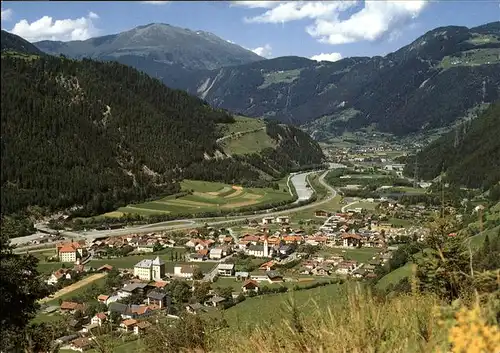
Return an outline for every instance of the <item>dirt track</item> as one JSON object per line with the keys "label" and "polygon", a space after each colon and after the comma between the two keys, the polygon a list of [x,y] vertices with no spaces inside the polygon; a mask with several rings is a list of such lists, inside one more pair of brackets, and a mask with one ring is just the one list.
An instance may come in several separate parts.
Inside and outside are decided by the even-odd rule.
{"label": "dirt track", "polygon": [[104,273],[97,273],[83,279],[66,287],[63,288],[55,293],[54,296],[50,298],[48,297],[42,299],[41,302],[44,302],[51,301],[60,297],[64,295],[72,292],[86,285],[106,276],[108,274]]}

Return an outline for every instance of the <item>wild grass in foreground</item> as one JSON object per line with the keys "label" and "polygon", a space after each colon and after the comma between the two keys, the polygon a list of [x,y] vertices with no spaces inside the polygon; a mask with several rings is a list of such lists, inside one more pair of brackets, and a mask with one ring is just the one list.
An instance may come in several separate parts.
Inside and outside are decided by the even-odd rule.
{"label": "wild grass in foreground", "polygon": [[224,321],[206,322],[198,316],[189,315],[181,318],[175,326],[159,327],[149,334],[151,339],[144,339],[147,343],[142,352],[206,352],[237,353],[248,352],[259,353],[328,352],[373,353],[377,352],[406,353],[500,353],[500,334],[493,307],[485,303],[456,301],[452,304],[447,304],[436,296],[431,294],[419,294],[415,292],[390,298],[382,298],[372,295],[369,290],[358,284],[348,284],[344,287],[341,299],[335,299],[327,306],[319,306],[307,312],[301,312],[292,295],[287,302],[288,310],[279,324],[275,322],[271,325],[258,325],[253,328],[247,326],[243,329],[228,326]]}

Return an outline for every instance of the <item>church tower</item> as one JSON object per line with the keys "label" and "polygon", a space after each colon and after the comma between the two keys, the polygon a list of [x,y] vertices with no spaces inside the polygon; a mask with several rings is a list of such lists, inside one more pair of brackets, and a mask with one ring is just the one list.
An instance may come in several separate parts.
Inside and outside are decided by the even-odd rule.
{"label": "church tower", "polygon": [[269,257],[269,250],[268,243],[268,239],[267,234],[264,239],[263,251],[264,257]]}

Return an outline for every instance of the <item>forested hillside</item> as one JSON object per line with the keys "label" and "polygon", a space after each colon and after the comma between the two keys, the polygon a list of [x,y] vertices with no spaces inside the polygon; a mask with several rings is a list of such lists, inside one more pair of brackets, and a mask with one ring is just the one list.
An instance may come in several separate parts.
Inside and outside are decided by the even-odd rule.
{"label": "forested hillside", "polygon": [[[2,161],[1,184],[1,198],[2,214],[17,212],[31,205],[38,205],[52,210],[78,206],[84,207],[80,214],[94,215],[132,202],[179,191],[178,181],[184,178],[214,180],[228,182],[262,183],[261,172],[247,163],[244,158],[230,158],[222,153],[216,141],[220,135],[217,124],[234,122],[233,116],[223,111],[211,108],[204,102],[181,91],[169,89],[159,81],[126,66],[114,62],[104,63],[89,60],[77,61],[49,56],[41,58],[28,56],[4,54],[1,61],[1,155]],[[323,155],[319,149],[293,156],[286,140],[281,144],[287,148],[287,160],[295,161],[280,168],[281,175],[292,165],[296,167],[323,159]]]}
{"label": "forested hillside", "polygon": [[455,184],[471,187],[487,189],[500,181],[500,100],[493,104],[478,118],[465,122],[446,135],[435,141],[418,154],[417,158],[413,157],[408,158],[406,172],[411,176],[414,172],[414,164],[417,159],[419,177],[426,179],[432,179],[444,171],[448,181]]}

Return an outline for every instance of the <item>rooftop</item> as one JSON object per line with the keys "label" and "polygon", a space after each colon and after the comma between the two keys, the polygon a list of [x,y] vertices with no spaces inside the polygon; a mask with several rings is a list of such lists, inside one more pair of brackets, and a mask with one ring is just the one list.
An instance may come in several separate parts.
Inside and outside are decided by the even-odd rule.
{"label": "rooftop", "polygon": [[144,268],[150,268],[153,266],[158,266],[163,265],[166,263],[158,257],[157,256],[154,260],[148,259],[141,260],[140,262],[135,265],[135,267]]}
{"label": "rooftop", "polygon": [[218,265],[218,269],[223,270],[233,270],[235,266],[234,264],[225,263],[221,263]]}
{"label": "rooftop", "polygon": [[164,293],[159,292],[155,291],[150,291],[152,292],[148,293],[147,297],[152,299],[159,300],[163,300],[166,296],[166,294]]}

